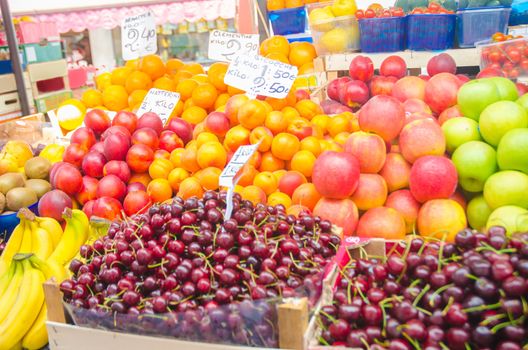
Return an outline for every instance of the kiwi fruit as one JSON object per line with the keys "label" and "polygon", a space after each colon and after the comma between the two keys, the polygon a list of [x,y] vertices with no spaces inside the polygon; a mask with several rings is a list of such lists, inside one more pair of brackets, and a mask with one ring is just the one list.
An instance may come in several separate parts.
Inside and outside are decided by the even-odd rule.
{"label": "kiwi fruit", "polygon": [[33,189],[24,187],[18,187],[10,190],[6,195],[6,201],[8,210],[17,211],[24,207],[28,207],[38,201],[37,195]]}
{"label": "kiwi fruit", "polygon": [[6,199],[3,193],[0,193],[0,213],[2,213],[5,208],[6,203]]}
{"label": "kiwi fruit", "polygon": [[35,191],[36,194],[39,199],[46,193],[52,190],[51,184],[47,181],[42,179],[30,179],[26,181],[25,187],[30,188]]}
{"label": "kiwi fruit", "polygon": [[4,194],[7,194],[7,192],[14,188],[19,187],[24,187],[25,182],[24,180],[24,176],[20,173],[16,173],[12,172],[14,173],[7,173],[0,176],[0,192]]}
{"label": "kiwi fruit", "polygon": [[34,157],[28,160],[27,160],[24,166],[25,173],[29,179],[44,179],[48,178],[50,170],[52,166],[51,162],[45,158],[41,157]]}

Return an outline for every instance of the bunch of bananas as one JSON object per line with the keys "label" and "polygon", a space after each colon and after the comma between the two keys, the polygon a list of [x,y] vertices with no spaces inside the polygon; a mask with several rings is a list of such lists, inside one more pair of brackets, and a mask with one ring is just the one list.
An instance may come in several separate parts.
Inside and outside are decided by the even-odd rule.
{"label": "bunch of bananas", "polygon": [[14,230],[0,258],[0,349],[39,349],[46,345],[48,339],[45,325],[47,310],[44,301],[43,282],[51,278],[61,282],[68,277],[68,271],[66,267],[78,253],[80,248],[87,240],[90,234],[90,225],[87,217],[81,210],[73,209],[66,209],[63,216],[67,224],[63,232],[60,224],[55,219],[34,216],[28,209],[21,209],[18,214],[21,220],[20,224]]}

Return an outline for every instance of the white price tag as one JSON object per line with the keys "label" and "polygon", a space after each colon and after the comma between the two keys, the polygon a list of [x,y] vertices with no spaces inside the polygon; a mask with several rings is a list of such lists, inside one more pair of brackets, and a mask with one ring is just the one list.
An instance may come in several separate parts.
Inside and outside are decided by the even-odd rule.
{"label": "white price tag", "polygon": [[155,21],[151,12],[147,12],[139,15],[124,18],[121,25],[122,56],[124,60],[131,60],[150,54],[155,54],[157,51],[157,35]]}
{"label": "white price tag", "polygon": [[254,55],[258,54],[259,42],[259,34],[244,34],[221,31],[222,30],[213,30],[209,36],[208,59],[226,62],[230,62],[238,55]]}
{"label": "white price tag", "polygon": [[226,204],[225,221],[231,217],[232,209],[232,200],[234,187],[238,180],[236,176],[238,172],[249,160],[258,148],[260,146],[260,142],[253,145],[240,146],[233,155],[230,161],[220,174],[219,181],[220,186],[228,187],[227,197]]}
{"label": "white price tag", "polygon": [[287,96],[298,73],[297,67],[257,55],[244,55],[240,56],[236,56],[230,64],[224,78],[224,83],[245,91],[250,95],[259,95],[277,98],[283,98]]}
{"label": "white price tag", "polygon": [[175,92],[168,91],[155,88],[151,88],[143,100],[136,114],[139,116],[147,112],[154,112],[161,118],[164,124],[168,120],[172,112],[176,106],[180,99],[180,94]]}

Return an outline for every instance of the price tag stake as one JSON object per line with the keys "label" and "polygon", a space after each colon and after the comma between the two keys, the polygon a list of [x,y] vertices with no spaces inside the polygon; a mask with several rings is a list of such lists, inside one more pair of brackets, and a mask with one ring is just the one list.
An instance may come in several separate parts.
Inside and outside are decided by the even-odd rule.
{"label": "price tag stake", "polygon": [[150,54],[155,54],[157,51],[157,35],[154,17],[149,11],[138,15],[124,18],[121,25],[122,56],[124,60],[131,60]]}
{"label": "price tag stake", "polygon": [[180,94],[174,92],[153,88],[149,90],[149,91],[142,102],[139,108],[137,112],[138,117],[147,112],[153,112],[157,114],[162,120],[164,124],[166,123],[180,99]]}

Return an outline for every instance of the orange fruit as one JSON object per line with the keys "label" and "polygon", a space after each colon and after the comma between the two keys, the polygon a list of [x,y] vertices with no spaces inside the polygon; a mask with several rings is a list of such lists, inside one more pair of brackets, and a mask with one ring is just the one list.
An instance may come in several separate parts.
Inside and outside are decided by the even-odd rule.
{"label": "orange fruit", "polygon": [[193,100],[191,99],[193,98],[191,98],[187,99],[184,103],[184,105],[183,109],[186,110],[193,106],[196,106]]}
{"label": "orange fruit", "polygon": [[321,146],[319,141],[320,140],[313,136],[309,136],[301,140],[300,147],[301,150],[306,150],[310,152],[315,156],[317,157],[321,152]]}
{"label": "orange fruit", "polygon": [[193,74],[193,73],[190,72],[185,70],[179,70],[172,77],[176,84],[185,79],[189,79],[192,78]]}
{"label": "orange fruit", "polygon": [[285,0],[285,7],[288,8],[294,8],[304,6],[304,4],[303,0]]}
{"label": "orange fruit", "polygon": [[171,152],[169,160],[173,163],[174,168],[181,167],[181,156],[185,149],[183,148],[176,148]]}
{"label": "orange fruit", "polygon": [[226,134],[223,142],[224,146],[227,150],[235,152],[239,146],[249,144],[250,130],[246,129],[241,125],[237,125],[228,130]]}
{"label": "orange fruit", "polygon": [[267,113],[266,107],[262,101],[258,100],[249,100],[242,105],[238,110],[237,117],[239,123],[244,127],[251,130],[259,126],[264,125]]}
{"label": "orange fruit", "polygon": [[223,62],[214,62],[209,68],[207,72],[207,76],[210,83],[219,91],[227,91],[227,86],[224,82],[224,78],[228,68],[228,64]]}
{"label": "orange fruit", "polygon": [[139,66],[139,59],[131,59],[133,60],[126,61],[125,66],[133,70],[137,70]]}
{"label": "orange fruit", "polygon": [[106,87],[111,85],[111,73],[107,72],[97,75],[95,79],[96,87],[98,90],[103,91]]}
{"label": "orange fruit", "polygon": [[275,178],[276,178],[277,184],[278,184],[283,175],[287,173],[287,170],[283,169],[279,169],[281,170],[276,170],[272,172]]}
{"label": "orange fruit", "polygon": [[131,93],[136,90],[144,90],[148,91],[152,86],[152,80],[149,75],[143,72],[139,71],[133,71],[126,79],[125,86],[127,93]]}
{"label": "orange fruit", "polygon": [[168,60],[167,61],[165,65],[166,69],[166,73],[172,76],[173,75],[177,73],[177,71],[185,64],[179,59],[176,58],[172,58]]}
{"label": "orange fruit", "polygon": [[294,204],[292,204],[286,211],[287,215],[299,216],[302,212],[310,212],[310,209],[302,205]]}
{"label": "orange fruit", "polygon": [[326,133],[328,124],[329,124],[330,118],[330,117],[324,114],[320,114],[312,118],[311,123],[318,127],[324,133]]}
{"label": "orange fruit", "polygon": [[293,120],[297,118],[300,118],[300,115],[298,111],[294,108],[290,106],[288,106],[284,108],[283,107],[282,112],[288,124]]}
{"label": "orange fruit", "polygon": [[271,151],[274,156],[280,159],[284,160],[288,160],[292,159],[293,155],[300,149],[300,142],[298,138],[294,135],[287,133],[282,132],[275,136],[272,142]]}
{"label": "orange fruit", "polygon": [[176,91],[176,83],[171,79],[167,77],[160,77],[154,81],[153,86],[155,88],[170,91]]}
{"label": "orange fruit", "polygon": [[256,205],[260,203],[266,203],[266,195],[262,189],[258,187],[253,185],[250,185],[243,188],[240,193],[243,199],[251,201],[254,205]]}
{"label": "orange fruit", "polygon": [[202,169],[209,167],[224,168],[227,162],[227,154],[224,148],[221,143],[217,142],[207,142],[198,148],[197,155],[197,161],[199,165]]}
{"label": "orange fruit", "polygon": [[[202,121],[194,126],[193,133],[193,139],[196,139],[201,133],[206,132],[205,123],[206,122]],[[197,147],[199,147],[198,144]]]}
{"label": "orange fruit", "polygon": [[271,131],[265,127],[259,126],[251,131],[250,136],[250,144],[256,144],[260,142],[258,149],[259,152],[266,152],[271,148],[271,144],[273,139],[273,135]]}
{"label": "orange fruit", "polygon": [[219,140],[218,137],[214,134],[210,132],[202,132],[195,138],[197,147],[199,148],[204,144],[208,142],[217,142],[218,144]]}
{"label": "orange fruit", "polygon": [[241,94],[237,95],[235,95],[230,97],[227,102],[225,107],[225,111],[224,112],[229,119],[232,126],[238,124],[238,111],[242,105],[249,101],[249,97],[245,95]]}
{"label": "orange fruit", "polygon": [[83,94],[81,98],[81,100],[86,107],[88,108],[92,108],[99,105],[102,105],[103,103],[102,93],[100,91],[93,89],[87,89]]}
{"label": "orange fruit", "polygon": [[307,99],[303,100],[301,100],[296,103],[295,108],[299,113],[301,117],[310,120],[315,116],[323,113],[323,111],[319,104]]}
{"label": "orange fruit", "polygon": [[310,63],[306,63],[300,66],[298,70],[298,75],[305,75],[314,73],[314,66],[312,62],[308,62]]}
{"label": "orange fruit", "polygon": [[219,187],[219,178],[222,171],[221,169],[214,167],[207,167],[199,172],[199,176],[195,175],[198,179],[202,187],[206,190],[217,190]]}
{"label": "orange fruit", "polygon": [[170,161],[170,153],[167,151],[163,149],[159,149],[154,152],[154,159],[156,159],[161,158],[166,159]]}
{"label": "orange fruit", "polygon": [[288,57],[285,55],[281,53],[277,52],[269,52],[265,57],[272,60],[278,61],[283,63],[288,64],[290,63]]}
{"label": "orange fruit", "polygon": [[352,130],[352,126],[349,118],[343,114],[339,114],[329,119],[328,123],[327,128],[328,133],[333,137],[342,132],[351,132]]}
{"label": "orange fruit", "polygon": [[181,118],[188,122],[188,123],[196,125],[197,124],[203,121],[207,116],[207,111],[204,109],[200,107],[196,106],[191,106],[183,111]]}
{"label": "orange fruit", "polygon": [[317,158],[309,151],[305,150],[301,150],[295,153],[291,160],[290,165],[291,170],[295,170],[301,173],[306,177],[311,177],[313,169],[314,164]]}
{"label": "orange fruit", "polygon": [[150,197],[152,202],[155,203],[159,202],[160,203],[172,198],[173,192],[168,180],[167,179],[157,178],[159,179],[154,179],[148,184],[147,188],[147,192]]}
{"label": "orange fruit", "polygon": [[203,74],[205,73],[203,68],[199,63],[193,62],[194,63],[189,63],[180,68],[180,70],[191,72],[194,75],[199,74]]}
{"label": "orange fruit", "polygon": [[267,0],[266,6],[268,11],[274,11],[284,9],[285,6],[284,1],[285,0]]}
{"label": "orange fruit", "polygon": [[102,96],[103,102],[105,107],[112,111],[119,111],[127,107],[128,107],[128,95],[126,90],[123,86],[119,85],[111,85],[104,89]]}
{"label": "orange fruit", "polygon": [[134,107],[142,103],[143,100],[148,92],[149,91],[143,90],[134,90],[129,94],[128,101],[128,105],[132,107]]}
{"label": "orange fruit", "polygon": [[280,204],[284,206],[286,209],[290,207],[292,203],[292,201],[290,197],[286,194],[281,192],[274,192],[268,196],[267,203],[268,205],[275,206]]}
{"label": "orange fruit", "polygon": [[276,191],[278,187],[278,182],[272,172],[266,171],[265,172],[261,172],[254,177],[253,181],[253,185],[254,185],[260,188],[264,191],[266,195],[268,195]]}
{"label": "orange fruit", "polygon": [[131,177],[128,182],[129,184],[132,183],[137,182],[141,183],[146,187],[147,187],[151,180],[152,180],[147,172],[143,173],[133,173]]}
{"label": "orange fruit", "polygon": [[170,116],[169,115],[169,120],[175,117],[179,117],[182,115],[184,104],[180,99],[174,108]]}
{"label": "orange fruit", "polygon": [[216,88],[212,84],[208,83],[199,84],[192,92],[192,99],[194,104],[205,109],[208,109],[214,106],[215,101],[218,95]]}
{"label": "orange fruit", "polygon": [[256,175],[258,174],[258,170],[252,165],[251,164],[247,164],[242,167],[242,168],[239,173],[238,180],[238,184],[242,186],[248,186],[252,184]]}
{"label": "orange fruit", "polygon": [[245,92],[245,91],[228,85],[227,90],[228,94],[231,96],[237,95],[240,94],[244,94]]}
{"label": "orange fruit", "polygon": [[273,111],[267,114],[264,125],[275,135],[286,130],[288,126],[288,122],[281,111]]}
{"label": "orange fruit", "polygon": [[272,172],[277,170],[281,170],[285,168],[285,163],[283,160],[276,157],[272,154],[273,153],[269,151],[264,153],[263,153],[261,157],[261,163],[259,169],[261,171],[270,171]]}
{"label": "orange fruit", "polygon": [[209,82],[208,78],[206,74],[197,74],[192,77],[192,79],[196,81],[200,84],[203,83],[207,83]]}
{"label": "orange fruit", "polygon": [[180,157],[181,167],[190,172],[193,173],[201,169],[197,161],[197,148],[195,144],[191,144],[193,145],[188,145],[187,147],[182,153]]}
{"label": "orange fruit", "polygon": [[321,198],[321,196],[316,189],[314,184],[310,183],[304,183],[295,189],[292,195],[292,204],[297,205],[302,205],[313,211],[314,207]]}
{"label": "orange fruit", "polygon": [[317,54],[315,48],[311,43],[307,42],[295,42],[290,45],[290,50],[288,58],[291,64],[295,66],[300,67],[306,64],[313,64],[313,60],[317,57]]}
{"label": "orange fruit", "polygon": [[165,75],[166,71],[166,67],[161,58],[157,55],[148,55],[141,58],[139,62],[139,70],[149,75],[152,80],[155,80]]}
{"label": "orange fruit", "polygon": [[174,165],[172,163],[169,159],[159,158],[158,159],[154,159],[154,160],[150,165],[148,170],[149,174],[152,179],[162,178],[167,179],[170,172],[174,169]]}
{"label": "orange fruit", "polygon": [[133,71],[134,70],[130,68],[125,66],[126,67],[118,67],[113,70],[111,74],[111,83],[114,85],[119,85],[124,86],[128,77]]}
{"label": "orange fruit", "polygon": [[185,101],[191,97],[194,90],[198,85],[199,84],[196,80],[190,79],[184,79],[180,81],[179,81],[176,87],[175,91],[179,93],[180,95],[180,99],[184,101]]}
{"label": "orange fruit", "polygon": [[266,39],[261,43],[260,48],[260,55],[265,56],[273,52],[281,54],[286,57],[289,55],[290,47],[288,40],[284,37],[275,35]]}
{"label": "orange fruit", "polygon": [[178,196],[184,199],[186,199],[194,196],[199,198],[202,197],[204,191],[198,179],[194,177],[188,177],[181,182],[179,188],[177,195]]}
{"label": "orange fruit", "polygon": [[266,97],[265,100],[272,108],[275,111],[279,111],[281,110],[288,105],[288,101],[284,98],[278,99],[280,98]]}
{"label": "orange fruit", "polygon": [[168,175],[168,180],[171,187],[175,193],[179,190],[180,185],[182,181],[190,176],[189,172],[182,168],[177,167],[172,170]]}
{"label": "orange fruit", "polygon": [[221,108],[225,106],[230,97],[229,94],[225,93],[221,93],[223,94],[218,95],[214,105],[214,109],[218,111]]}
{"label": "orange fruit", "polygon": [[344,145],[344,144],[350,135],[350,133],[345,131],[338,134],[334,137],[334,141],[340,144],[340,145]]}

